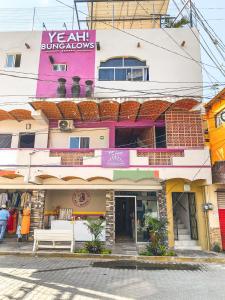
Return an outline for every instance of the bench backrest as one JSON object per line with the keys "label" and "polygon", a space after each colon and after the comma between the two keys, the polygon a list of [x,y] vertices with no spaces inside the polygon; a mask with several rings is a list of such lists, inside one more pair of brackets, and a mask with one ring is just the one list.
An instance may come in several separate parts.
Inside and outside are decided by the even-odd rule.
{"label": "bench backrest", "polygon": [[34,238],[35,240],[44,241],[73,241],[73,234],[72,230],[45,230],[35,229],[34,232]]}

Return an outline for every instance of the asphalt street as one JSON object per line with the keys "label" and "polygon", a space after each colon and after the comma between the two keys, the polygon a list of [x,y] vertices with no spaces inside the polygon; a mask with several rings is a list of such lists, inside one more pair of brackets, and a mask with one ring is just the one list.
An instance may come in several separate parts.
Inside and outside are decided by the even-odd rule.
{"label": "asphalt street", "polygon": [[12,256],[0,256],[0,299],[39,300],[49,300],[62,299],[66,300],[111,299],[119,300],[142,299],[172,299],[189,299],[193,300],[198,299],[210,300],[221,299],[225,299],[225,265],[213,264],[196,265],[190,264],[183,265],[175,264],[169,265],[163,264],[149,264],[143,263],[138,264],[124,261],[120,262],[67,258],[47,258]]}

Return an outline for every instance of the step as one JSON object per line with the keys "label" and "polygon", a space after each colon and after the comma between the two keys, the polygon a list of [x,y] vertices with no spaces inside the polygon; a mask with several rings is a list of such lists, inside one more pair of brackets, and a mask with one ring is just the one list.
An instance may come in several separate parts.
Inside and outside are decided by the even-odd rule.
{"label": "step", "polygon": [[184,224],[180,223],[182,224],[178,224],[178,229],[186,229]]}
{"label": "step", "polygon": [[189,235],[190,234],[188,229],[184,228],[186,229],[178,229],[178,235],[184,235],[188,234]]}
{"label": "step", "polygon": [[198,245],[196,240],[176,240],[175,242],[175,246],[194,246]]}
{"label": "step", "polygon": [[188,234],[179,234],[178,232],[178,241],[184,241],[185,240],[190,241],[191,240],[191,236]]}
{"label": "step", "polygon": [[199,246],[175,246],[174,249],[177,250],[200,250],[201,252],[202,248]]}

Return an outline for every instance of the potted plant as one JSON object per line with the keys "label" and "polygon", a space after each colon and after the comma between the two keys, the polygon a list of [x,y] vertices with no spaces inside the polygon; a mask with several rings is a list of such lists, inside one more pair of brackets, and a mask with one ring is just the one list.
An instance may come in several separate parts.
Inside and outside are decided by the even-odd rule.
{"label": "potted plant", "polygon": [[103,221],[104,223],[104,219],[87,219],[87,223],[85,224],[88,228],[88,229],[92,236],[92,241],[90,241],[85,244],[85,248],[89,253],[93,253],[97,254],[101,253],[102,249],[102,243],[100,240],[101,235],[104,228]]}
{"label": "potted plant", "polygon": [[165,221],[154,218],[151,215],[151,213],[146,213],[145,216],[144,223],[144,227],[143,225],[142,230],[147,232],[149,238],[149,242],[147,246],[146,247],[146,255],[150,255],[161,256],[166,255],[167,251],[167,249],[165,243],[165,236],[167,233],[167,222]]}

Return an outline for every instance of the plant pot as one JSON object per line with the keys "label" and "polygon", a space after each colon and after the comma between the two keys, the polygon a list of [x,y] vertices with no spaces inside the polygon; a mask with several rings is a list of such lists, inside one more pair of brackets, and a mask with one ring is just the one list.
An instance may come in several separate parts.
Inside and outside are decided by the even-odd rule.
{"label": "plant pot", "polygon": [[62,78],[59,78],[58,81],[58,85],[59,83],[57,90],[57,97],[60,98],[65,98],[66,96],[66,86],[65,88],[66,79]]}
{"label": "plant pot", "polygon": [[92,89],[93,81],[92,80],[89,80],[85,81],[86,86],[85,89],[85,93],[86,97],[92,97]]}
{"label": "plant pot", "polygon": [[72,97],[76,97],[75,98],[80,96],[80,90],[81,90],[79,82],[80,82],[80,77],[78,76],[74,76],[73,78],[72,76],[73,83],[71,89]]}

